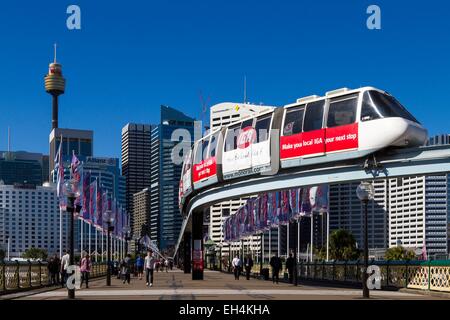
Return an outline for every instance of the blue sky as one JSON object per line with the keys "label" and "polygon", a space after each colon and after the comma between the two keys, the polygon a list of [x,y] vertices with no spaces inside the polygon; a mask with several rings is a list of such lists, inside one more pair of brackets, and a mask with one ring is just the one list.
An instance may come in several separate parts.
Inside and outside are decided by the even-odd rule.
{"label": "blue sky", "polygon": [[[53,57],[53,43],[58,42],[58,58],[67,81],[66,93],[60,98],[60,126],[94,130],[94,152],[96,156],[120,156],[120,129],[128,122],[157,123],[159,104],[171,105],[198,119],[201,109],[199,92],[211,97],[210,104],[228,101],[243,101],[243,76],[247,77],[247,95],[250,102],[278,105],[290,103],[300,96],[324,93],[335,88],[371,85],[387,90],[395,96],[434,134],[449,132],[450,103],[447,96],[450,84],[450,5],[444,1],[256,1],[214,0],[88,1],[82,0],[62,1],[4,1],[0,5],[0,151],[7,148],[7,126],[11,127],[13,149],[48,153],[48,136],[51,124],[51,97],[44,91],[43,78]],[[75,3],[81,7],[81,30],[66,29],[66,7]],[[381,30],[367,30],[366,25],[366,9],[372,3],[381,7]]]}

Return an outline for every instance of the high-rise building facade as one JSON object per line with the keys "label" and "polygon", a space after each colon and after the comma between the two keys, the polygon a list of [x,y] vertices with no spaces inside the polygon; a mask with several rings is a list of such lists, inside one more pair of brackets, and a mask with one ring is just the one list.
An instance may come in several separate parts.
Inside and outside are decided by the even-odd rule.
{"label": "high-rise building facade", "polygon": [[119,164],[119,158],[95,157],[86,157],[86,161],[83,161],[80,168],[86,172],[89,171],[91,175],[91,181],[97,179],[98,185],[102,187],[103,191],[106,191],[123,206],[125,206],[126,190],[126,180],[124,176],[122,176]]}
{"label": "high-rise building facade", "polygon": [[131,227],[134,228],[133,195],[138,192],[150,187],[150,183],[151,163],[150,159],[151,137],[151,125],[129,123],[122,128],[122,160],[122,174],[125,178],[126,182],[126,186],[125,205],[126,209],[130,214],[130,219]]}
{"label": "high-rise building facade", "polygon": [[[0,184],[0,243],[5,244],[9,242],[11,257],[19,257],[24,253],[26,249],[33,247],[47,250],[48,254],[59,254],[60,230],[60,216],[59,204],[56,194],[56,187],[49,185],[39,186],[19,184],[13,185],[4,185]],[[63,234],[68,235],[68,216],[63,213]],[[68,237],[63,237],[63,249],[68,248]]]}
{"label": "high-rise building facade", "polygon": [[150,226],[150,207],[151,203],[150,198],[150,188],[146,188],[141,191],[134,194],[133,197],[134,222],[132,231],[133,235],[140,237],[143,230],[143,226]]}
{"label": "high-rise building facade", "polygon": [[[331,184],[329,190],[329,213],[330,233],[339,229],[344,229],[350,231],[356,239],[359,248],[364,248],[364,228],[362,211],[363,209],[362,204],[356,194],[356,189],[359,183],[355,182],[353,183]],[[389,207],[389,194],[388,181],[384,179],[382,180],[375,180],[373,183],[375,193],[373,201],[369,202],[368,213],[368,239],[369,249],[374,250],[385,250],[388,246],[389,236],[388,229]]]}
{"label": "high-rise building facade", "polygon": [[[151,196],[150,235],[151,239],[156,241],[160,249],[165,250],[171,250],[175,245],[178,239],[181,228],[182,218],[178,205],[178,195],[179,183],[181,175],[182,159],[175,159],[172,155],[174,147],[181,143],[188,148],[192,145],[194,136],[194,119],[173,108],[166,106],[160,106],[160,123],[152,128],[151,135],[151,179],[150,190]],[[185,130],[190,139],[179,140],[180,136],[174,131]],[[175,137],[171,137],[174,133]]]}
{"label": "high-rise building facade", "polygon": [[62,138],[62,158],[65,163],[70,163],[73,154],[74,152],[81,161],[84,161],[86,157],[93,156],[93,131],[89,130],[68,129],[56,128],[51,131],[49,138],[50,150],[49,159],[50,181],[55,181],[55,177],[52,176],[55,164],[55,156],[61,142],[61,136]]}
{"label": "high-rise building facade", "polygon": [[[23,151],[11,152],[5,151],[7,152],[0,152],[0,180],[4,182],[4,184],[11,185],[15,183],[27,184],[31,184],[39,186],[48,180],[48,156],[45,156],[40,153],[32,153]],[[47,170],[45,174],[43,170]]]}
{"label": "high-rise building facade", "polygon": [[449,179],[448,175],[441,175],[437,176],[420,176],[406,177],[395,179],[390,179],[389,184],[390,201],[389,206],[390,210],[389,219],[389,246],[392,247],[401,244],[402,246],[414,249],[421,249],[425,244],[428,256],[439,255],[446,255],[448,252],[448,209]]}
{"label": "high-rise building facade", "polygon": [[[210,108],[210,122],[211,130],[213,131],[221,127],[261,113],[273,110],[276,107],[249,104],[224,102],[215,105]],[[224,238],[222,226],[225,218],[237,211],[237,209],[246,203],[248,197],[236,199],[227,201],[211,206],[209,212],[210,216],[209,223],[209,238],[218,244],[222,243]],[[259,241],[259,236],[255,236],[251,241],[243,243],[248,247],[250,247],[254,252],[260,249]],[[273,230],[271,236],[271,241],[274,251],[277,248],[276,237],[274,233],[278,234],[278,230]],[[267,236],[265,240],[267,243],[265,246],[267,252],[276,252],[268,249],[269,243],[269,237]],[[224,246],[221,252],[228,252],[228,246]],[[233,247],[240,246],[238,245],[233,245]]]}

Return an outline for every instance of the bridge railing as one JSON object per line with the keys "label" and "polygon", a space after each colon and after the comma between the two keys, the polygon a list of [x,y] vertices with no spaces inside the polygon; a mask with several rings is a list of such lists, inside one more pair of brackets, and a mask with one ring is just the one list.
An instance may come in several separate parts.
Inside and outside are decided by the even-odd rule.
{"label": "bridge railing", "polygon": [[[50,280],[50,275],[47,266],[48,266],[47,262],[35,261],[26,261],[24,262],[14,261],[12,262],[0,262],[0,295],[21,291],[51,286]],[[96,277],[106,276],[107,266],[106,262],[104,263],[92,263],[92,266],[90,274],[90,278],[98,278]]]}
{"label": "bridge railing", "polygon": [[[370,261],[368,265],[375,265],[380,268],[382,288],[408,288],[437,291],[450,292],[450,260],[436,260],[432,261]],[[317,261],[313,262],[300,262],[298,265],[298,275],[299,279],[339,282],[345,284],[360,284],[362,280],[363,261],[340,261],[326,262]]]}

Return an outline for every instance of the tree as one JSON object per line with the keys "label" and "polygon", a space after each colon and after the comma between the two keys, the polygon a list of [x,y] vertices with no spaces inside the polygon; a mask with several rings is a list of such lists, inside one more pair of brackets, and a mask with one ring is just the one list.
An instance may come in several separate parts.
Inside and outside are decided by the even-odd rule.
{"label": "tree", "polygon": [[359,250],[356,247],[356,241],[353,235],[349,231],[342,229],[340,229],[333,232],[330,237],[329,250],[330,258],[336,260],[354,260],[358,258],[360,254]]}
{"label": "tree", "polygon": [[46,260],[48,255],[46,250],[44,249],[37,248],[31,247],[33,248],[29,248],[22,254],[22,258],[33,260],[37,260],[38,259],[42,260]]}
{"label": "tree", "polygon": [[395,261],[402,260],[410,260],[415,259],[415,253],[412,251],[405,248],[401,246],[397,246],[388,249],[385,254],[385,259],[388,260],[397,260]]}

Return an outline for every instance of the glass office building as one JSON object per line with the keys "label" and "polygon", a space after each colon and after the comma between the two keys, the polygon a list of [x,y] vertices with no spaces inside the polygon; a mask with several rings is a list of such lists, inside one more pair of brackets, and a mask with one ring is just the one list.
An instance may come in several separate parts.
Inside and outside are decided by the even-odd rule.
{"label": "glass office building", "polygon": [[0,152],[0,181],[7,185],[12,185],[17,183],[22,184],[26,184],[38,186],[42,185],[46,181],[48,180],[48,170],[44,172],[48,166],[48,157],[38,153],[33,153],[21,151],[15,152]]}
{"label": "glass office building", "polygon": [[180,137],[176,132],[172,140],[172,136],[175,130],[184,129],[190,134],[190,140],[181,142],[189,146],[192,145],[194,137],[194,119],[170,107],[164,106],[160,106],[160,123],[152,127],[151,136],[151,154],[150,158],[151,168],[151,178],[150,195],[151,199],[150,222],[150,236],[152,240],[156,240],[158,245],[161,250],[168,250],[168,252],[173,249],[178,239],[182,222],[182,217],[178,205],[178,196],[179,182],[181,174],[181,164],[176,164],[172,159],[172,152],[175,146],[180,143]]}

